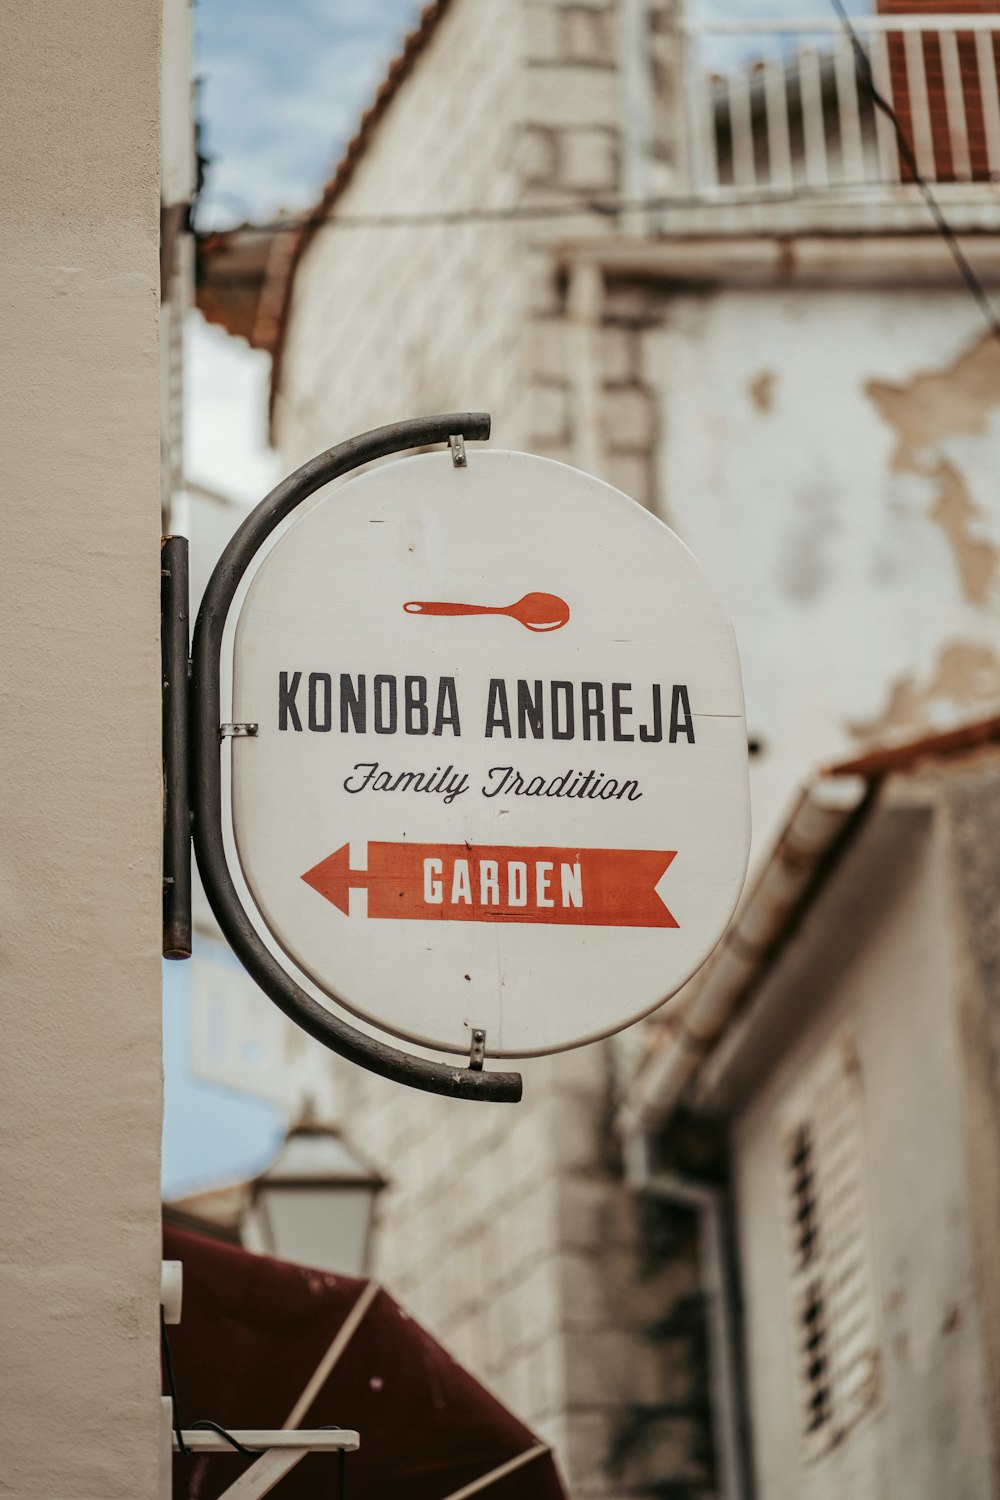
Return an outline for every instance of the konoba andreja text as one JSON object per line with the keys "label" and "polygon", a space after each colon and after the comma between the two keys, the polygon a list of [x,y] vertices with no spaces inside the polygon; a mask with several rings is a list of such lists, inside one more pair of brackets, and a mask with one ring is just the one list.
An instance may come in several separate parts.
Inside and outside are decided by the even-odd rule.
{"label": "konoba andreja text", "polygon": [[[481,696],[480,714],[472,716],[485,737],[654,743],[695,742],[694,720],[687,685],[653,683],[639,689],[630,682],[539,680],[491,678],[481,695],[464,687],[466,713],[474,709],[473,697]],[[357,734],[463,735],[459,695],[456,677],[429,678],[421,675],[308,673],[301,671],[280,671],[277,684],[277,714],[279,731]]]}

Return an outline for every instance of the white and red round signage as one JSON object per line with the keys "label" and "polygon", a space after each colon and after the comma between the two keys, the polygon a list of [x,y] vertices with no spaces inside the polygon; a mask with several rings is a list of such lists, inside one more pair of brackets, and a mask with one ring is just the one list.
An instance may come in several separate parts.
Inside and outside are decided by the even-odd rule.
{"label": "white and red round signage", "polygon": [[237,623],[233,667],[233,718],[260,726],[256,737],[233,740],[232,815],[238,858],[262,920],[285,953],[331,999],[387,1032],[436,1048],[468,1054],[472,1030],[485,1031],[487,1056],[516,1057],[559,1050],[613,1033],[662,1003],[700,967],[724,932],[744,882],[749,843],[747,753],[740,672],[732,628],[689,551],[660,520],[612,487],[564,465],[519,453],[475,450],[461,469],[444,452],[403,458],[333,487],[274,544],[251,583]]}

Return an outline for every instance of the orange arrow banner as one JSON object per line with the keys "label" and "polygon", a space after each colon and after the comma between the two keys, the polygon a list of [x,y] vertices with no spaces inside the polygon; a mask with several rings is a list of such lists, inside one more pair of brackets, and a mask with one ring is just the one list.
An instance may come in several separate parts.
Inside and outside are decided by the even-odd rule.
{"label": "orange arrow banner", "polygon": [[677,851],[413,844],[405,842],[368,842],[368,869],[355,871],[350,865],[350,846],[346,844],[304,874],[301,879],[348,916],[350,889],[368,890],[368,918],[569,924],[576,925],[675,928],[679,925],[655,889]]}

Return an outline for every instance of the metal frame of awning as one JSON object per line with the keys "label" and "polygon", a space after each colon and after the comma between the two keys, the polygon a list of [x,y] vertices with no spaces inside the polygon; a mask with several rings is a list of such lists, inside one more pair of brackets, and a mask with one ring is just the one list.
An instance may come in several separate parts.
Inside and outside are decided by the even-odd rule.
{"label": "metal frame of awning", "polygon": [[[219,1500],[260,1500],[309,1453],[356,1451],[361,1444],[357,1431],[321,1429],[233,1430],[228,1436],[248,1449],[261,1452],[256,1462],[222,1493]],[[238,1451],[226,1437],[212,1430],[195,1429],[182,1431],[180,1437],[186,1450],[193,1453],[232,1454]],[[174,1452],[182,1451],[176,1434],[172,1443]]]}
{"label": "metal frame of awning", "polygon": [[[259,1455],[231,1486],[221,1493],[218,1500],[261,1500],[309,1453],[346,1453],[360,1449],[359,1432],[335,1427],[300,1428],[297,1424],[306,1416],[383,1288],[372,1278],[365,1283],[306,1382],[280,1429],[221,1429],[207,1424],[175,1430],[173,1402],[169,1395],[162,1398],[162,1454],[160,1500],[172,1500],[172,1455],[183,1450],[200,1454],[235,1454],[247,1449]],[[445,1496],[441,1500],[470,1500],[518,1471],[552,1454],[548,1445],[536,1440],[521,1451],[501,1460]],[[164,1261],[162,1300],[165,1323],[181,1322],[181,1261]]]}
{"label": "metal frame of awning", "polygon": [[[361,1444],[357,1430],[333,1428],[302,1429],[292,1425],[300,1419],[313,1395],[311,1381],[282,1429],[261,1429],[217,1430],[206,1426],[176,1430],[173,1397],[161,1397],[161,1459],[160,1500],[172,1500],[172,1453],[233,1454],[248,1450],[259,1455],[254,1463],[220,1495],[219,1500],[260,1500],[309,1453],[357,1451]],[[181,1320],[183,1293],[183,1269],[180,1260],[164,1260],[161,1265],[160,1304],[163,1324],[177,1325]],[[331,1368],[373,1299],[378,1284],[368,1284],[341,1332],[341,1339],[327,1365]]]}
{"label": "metal frame of awning", "polygon": [[[262,1450],[257,1462],[220,1496],[220,1500],[260,1500],[309,1453],[357,1450],[360,1445],[359,1434],[353,1431],[324,1429],[302,1430],[233,1430],[229,1436],[248,1448]],[[491,1470],[449,1496],[445,1500],[468,1500],[504,1477],[550,1451],[546,1444],[538,1444]],[[191,1452],[218,1454],[237,1451],[227,1439],[216,1432],[196,1429],[183,1431],[181,1435],[186,1449]],[[181,1451],[176,1435],[173,1439],[173,1452]]]}

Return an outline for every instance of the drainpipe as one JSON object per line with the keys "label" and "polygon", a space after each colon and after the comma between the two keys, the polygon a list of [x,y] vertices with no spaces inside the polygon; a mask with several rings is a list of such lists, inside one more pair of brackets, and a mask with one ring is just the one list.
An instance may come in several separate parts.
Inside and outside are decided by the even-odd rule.
{"label": "drainpipe", "polygon": [[727,1252],[722,1194],[719,1189],[675,1173],[650,1170],[647,1135],[638,1133],[625,1142],[625,1184],[638,1195],[654,1198],[693,1210],[698,1218],[698,1281],[707,1306],[711,1418],[715,1450],[718,1454],[722,1500],[750,1500],[749,1463],[738,1380],[740,1367],[731,1289],[735,1280]]}
{"label": "drainpipe", "polygon": [[749,1500],[751,1489],[748,1430],[738,1380],[740,1366],[732,1293],[737,1274],[730,1255],[723,1196],[718,1189],[671,1172],[652,1171],[649,1164],[649,1134],[665,1125],[732,1014],[770,958],[793,917],[805,908],[829,859],[870,802],[871,786],[865,776],[840,774],[817,778],[803,790],[775,847],[750,890],[721,944],[691,985],[686,1004],[665,1046],[652,1053],[629,1091],[618,1118],[628,1186],[637,1193],[682,1205],[698,1213],[699,1282],[708,1306],[711,1399],[714,1437],[720,1464],[724,1500]]}

